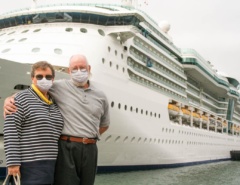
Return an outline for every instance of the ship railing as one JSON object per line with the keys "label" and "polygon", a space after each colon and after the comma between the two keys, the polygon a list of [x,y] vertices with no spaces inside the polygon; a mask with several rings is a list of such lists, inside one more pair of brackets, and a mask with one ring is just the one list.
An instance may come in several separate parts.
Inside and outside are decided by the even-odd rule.
{"label": "ship railing", "polygon": [[[136,45],[143,50],[144,54],[146,51],[149,55],[149,53],[157,59],[156,61],[160,60],[164,65],[164,67],[165,67],[172,71],[174,68],[174,72],[180,76],[182,77],[184,76],[184,72],[183,69],[182,69],[173,62],[168,59],[167,58],[163,52],[161,54],[157,53],[154,52],[149,49],[149,47],[146,47],[143,43],[143,41],[140,42],[140,40],[136,38],[135,40],[134,38],[134,41],[135,45]],[[165,48],[160,48],[163,49]],[[174,64],[171,64],[172,63]]]}
{"label": "ship railing", "polygon": [[[134,61],[129,62],[129,65],[136,71],[158,82],[161,82],[161,84],[166,84],[164,85],[168,86],[178,92],[185,94],[186,92],[184,88],[185,87],[181,87],[174,82],[168,75],[159,74],[157,70],[155,69],[150,68],[150,69],[145,66],[143,66],[140,62],[136,61],[132,60]],[[141,60],[141,57],[136,56],[138,55],[133,54],[133,55],[137,60]],[[165,80],[163,79],[167,79],[167,81]]]}

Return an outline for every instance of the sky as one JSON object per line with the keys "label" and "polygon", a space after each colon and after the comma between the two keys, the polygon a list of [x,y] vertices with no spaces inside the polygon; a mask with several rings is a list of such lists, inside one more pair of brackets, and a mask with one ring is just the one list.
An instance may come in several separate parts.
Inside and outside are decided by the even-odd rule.
{"label": "sky", "polygon": [[[194,49],[205,59],[211,62],[215,69],[227,75],[235,78],[240,81],[240,13],[239,9],[240,5],[240,0],[138,0],[141,1],[147,1],[140,7],[157,22],[168,21],[171,26],[169,33],[172,38],[175,45],[181,48],[190,48]],[[32,0],[0,0],[1,5],[0,8],[0,14],[15,9],[30,7],[32,4]],[[61,0],[38,0],[39,4],[47,2],[58,2]],[[108,0],[100,0],[100,2],[105,2]],[[114,2],[118,0],[110,0]]]}

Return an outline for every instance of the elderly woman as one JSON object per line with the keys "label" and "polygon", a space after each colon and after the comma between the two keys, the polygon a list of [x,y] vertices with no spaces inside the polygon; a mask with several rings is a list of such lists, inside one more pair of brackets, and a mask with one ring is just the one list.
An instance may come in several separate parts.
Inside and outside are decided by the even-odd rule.
{"label": "elderly woman", "polygon": [[32,84],[30,88],[20,92],[15,97],[15,103],[17,107],[17,111],[15,113],[6,116],[4,127],[4,145],[5,149],[7,166],[9,175],[15,175],[19,174],[21,177],[21,181],[22,185],[49,185],[53,183],[55,164],[58,151],[58,140],[62,130],[63,124],[63,120],[60,112],[57,106],[53,101],[48,92],[52,85],[55,74],[52,64],[42,61],[35,63],[32,67],[31,77],[32,79]]}

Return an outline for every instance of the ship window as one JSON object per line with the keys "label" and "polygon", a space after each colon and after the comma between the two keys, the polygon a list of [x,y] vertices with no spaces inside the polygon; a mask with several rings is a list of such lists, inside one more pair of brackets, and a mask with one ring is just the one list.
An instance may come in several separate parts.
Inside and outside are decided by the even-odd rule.
{"label": "ship window", "polygon": [[138,113],[138,108],[136,108],[136,113]]}
{"label": "ship window", "polygon": [[0,36],[2,36],[6,34],[7,33],[4,33],[0,34]]}
{"label": "ship window", "polygon": [[120,136],[118,136],[115,140],[115,142],[119,142],[120,138]]}
{"label": "ship window", "polygon": [[123,69],[123,74],[125,72],[125,68],[123,67],[122,71]]}
{"label": "ship window", "polygon": [[105,63],[105,59],[103,57],[102,59],[102,63],[104,64]]}
{"label": "ship window", "polygon": [[31,86],[27,85],[25,85],[19,84],[15,86],[14,89],[18,90],[22,90],[27,89]]}
{"label": "ship window", "polygon": [[23,38],[19,40],[19,42],[23,42],[23,41],[27,40],[27,38]]}
{"label": "ship window", "polygon": [[33,48],[32,51],[33,52],[35,53],[40,51],[40,48]]}
{"label": "ship window", "polygon": [[111,102],[111,107],[114,107],[114,102]]}
{"label": "ship window", "polygon": [[141,140],[141,137],[139,137],[138,142],[139,144]]}
{"label": "ship window", "polygon": [[121,58],[123,59],[123,54],[121,54]]}
{"label": "ship window", "polygon": [[79,30],[83,33],[87,33],[87,29],[83,28],[82,28]]}
{"label": "ship window", "polygon": [[9,43],[15,40],[13,39],[11,39],[6,42]]}
{"label": "ship window", "polygon": [[124,109],[127,110],[127,105],[126,106],[125,104]]}
{"label": "ship window", "polygon": [[130,108],[131,113],[133,110],[132,105]]}
{"label": "ship window", "polygon": [[118,106],[119,110],[121,108],[121,104],[119,102]]}
{"label": "ship window", "polygon": [[116,67],[117,71],[119,67],[117,64]]}
{"label": "ship window", "polygon": [[20,33],[26,33],[30,30],[25,30]]}
{"label": "ship window", "polygon": [[9,35],[10,35],[16,32],[14,31],[8,34]]}
{"label": "ship window", "polygon": [[161,117],[159,113],[158,115],[159,119]]}
{"label": "ship window", "polygon": [[109,46],[108,49],[109,53],[111,50],[111,48]]}
{"label": "ship window", "polygon": [[125,137],[123,142],[125,143],[127,141],[128,137],[127,135],[126,137]]}
{"label": "ship window", "polygon": [[148,111],[146,111],[146,115],[148,115]]}
{"label": "ship window", "polygon": [[110,61],[109,65],[110,63],[110,67],[112,67],[112,62]]}
{"label": "ship window", "polygon": [[115,54],[117,57],[117,50],[115,50]]}
{"label": "ship window", "polygon": [[9,47],[8,49],[4,49],[2,52],[2,53],[6,53],[10,51],[11,49]]}
{"label": "ship window", "polygon": [[103,36],[105,36],[105,32],[101,29],[98,29],[98,33]]}
{"label": "ship window", "polygon": [[32,32],[37,32],[41,31],[41,29],[37,29]]}
{"label": "ship window", "polygon": [[73,30],[73,28],[66,28],[65,31],[68,32],[72,32]]}
{"label": "ship window", "polygon": [[141,114],[143,114],[143,109],[141,109]]}
{"label": "ship window", "polygon": [[58,48],[56,48],[55,50],[54,48],[54,53],[59,54],[59,55],[62,54],[62,50]]}

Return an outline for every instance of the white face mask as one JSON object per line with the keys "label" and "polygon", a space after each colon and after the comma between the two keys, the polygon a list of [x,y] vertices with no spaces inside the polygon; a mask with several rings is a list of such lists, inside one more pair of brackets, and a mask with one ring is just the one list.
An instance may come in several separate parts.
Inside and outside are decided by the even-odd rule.
{"label": "white face mask", "polygon": [[81,86],[84,86],[87,82],[89,78],[89,75],[87,70],[77,70],[79,71],[72,73],[74,72],[71,72],[71,76],[73,81],[77,83]]}
{"label": "white face mask", "polygon": [[40,90],[40,91],[45,92],[46,92],[51,88],[53,83],[52,80],[47,80],[45,77],[41,80],[37,80],[37,85]]}

